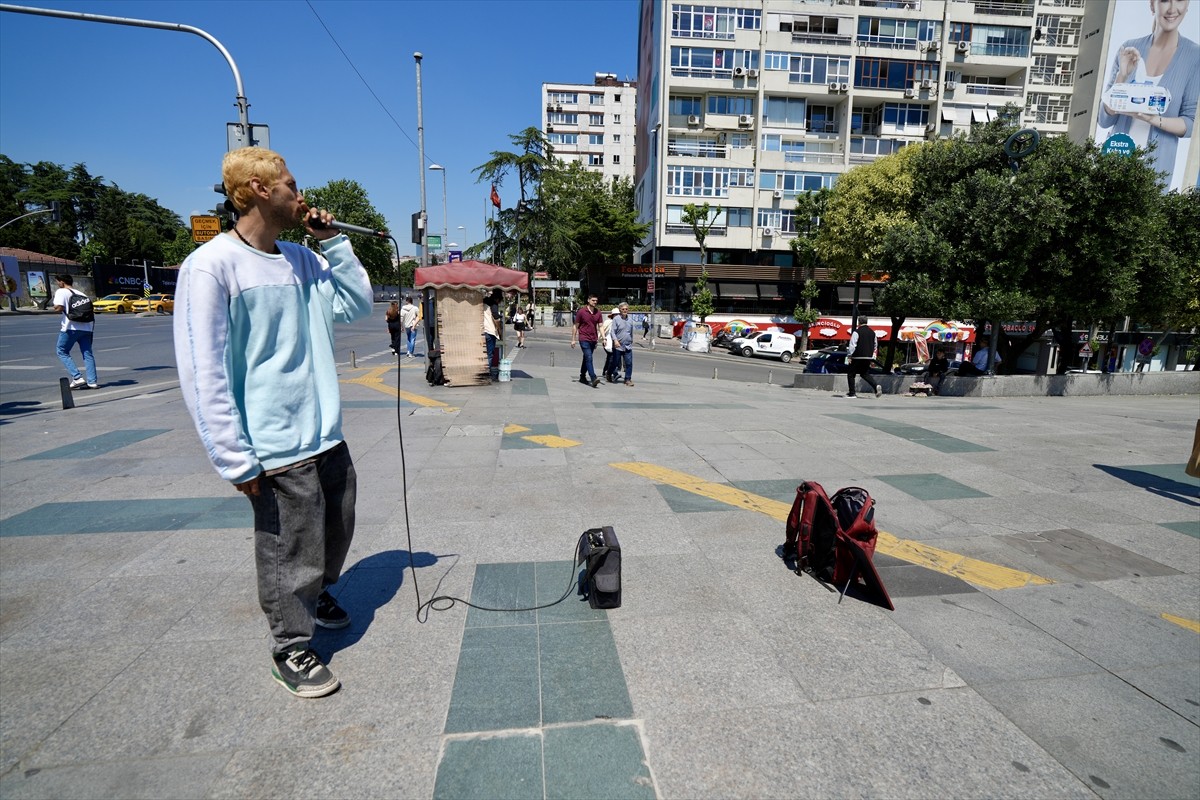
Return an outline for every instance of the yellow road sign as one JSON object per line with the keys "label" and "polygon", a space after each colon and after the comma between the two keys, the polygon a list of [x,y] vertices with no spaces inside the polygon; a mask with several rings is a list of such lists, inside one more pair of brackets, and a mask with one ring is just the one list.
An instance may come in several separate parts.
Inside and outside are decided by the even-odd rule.
{"label": "yellow road sign", "polygon": [[209,241],[217,236],[221,231],[221,227],[220,218],[216,216],[191,216],[192,237],[194,242],[199,243],[203,243]]}

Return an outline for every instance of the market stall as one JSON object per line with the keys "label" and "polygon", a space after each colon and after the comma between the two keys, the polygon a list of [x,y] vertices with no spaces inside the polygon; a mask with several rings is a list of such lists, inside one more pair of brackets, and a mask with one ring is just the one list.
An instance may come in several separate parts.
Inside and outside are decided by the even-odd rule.
{"label": "market stall", "polygon": [[482,322],[486,294],[493,290],[528,292],[529,279],[526,273],[478,261],[464,261],[416,269],[414,285],[417,290],[428,292],[425,312],[430,359],[440,358],[441,373],[446,383],[457,386],[490,384],[491,380],[482,337]]}

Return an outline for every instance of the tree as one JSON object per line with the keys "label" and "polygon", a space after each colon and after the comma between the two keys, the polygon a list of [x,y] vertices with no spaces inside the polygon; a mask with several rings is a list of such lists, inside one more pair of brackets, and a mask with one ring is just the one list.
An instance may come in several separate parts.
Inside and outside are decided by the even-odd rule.
{"label": "tree", "polygon": [[[805,326],[801,332],[800,351],[807,351],[809,342],[809,327],[819,319],[819,314],[812,307],[812,302],[819,294],[816,278],[816,269],[819,258],[816,247],[817,236],[832,193],[830,189],[824,187],[814,192],[807,192],[797,196],[795,218],[797,222],[797,236],[789,242],[798,263],[802,265],[802,279],[798,287],[798,294],[803,302],[793,311],[793,317]],[[803,220],[804,226],[802,231],[799,226]]]}
{"label": "tree", "polygon": [[[561,259],[571,248],[566,236],[540,199],[543,172],[552,166],[553,150],[545,133],[533,126],[508,136],[516,149],[512,151],[492,151],[490,160],[472,170],[478,181],[501,187],[510,176],[515,175],[520,198],[513,207],[501,210],[488,224],[490,237],[494,237],[501,254],[498,260],[506,261],[510,248],[523,252],[520,259],[528,263],[546,262]],[[514,259],[515,268],[522,269],[523,265]]]}
{"label": "tree", "polygon": [[179,266],[197,246],[193,239],[190,231],[185,228],[180,228],[173,241],[163,247],[163,264],[169,266]]}
{"label": "tree", "polygon": [[[339,220],[377,230],[386,230],[388,226],[384,217],[375,209],[363,187],[355,180],[342,179],[331,181],[323,186],[303,189],[303,193],[306,203],[312,208],[322,208],[327,210]],[[397,269],[393,262],[394,250],[390,240],[369,236],[356,236],[354,243],[355,253],[363,264],[372,283],[378,285],[392,284],[398,282]],[[301,224],[297,225],[281,233],[280,239],[304,244],[307,233]],[[308,245],[315,250],[319,250],[319,246],[314,242]]]}
{"label": "tree", "polygon": [[638,223],[632,183],[626,178],[615,178],[607,182],[603,176],[574,161],[566,164],[556,159],[552,167],[544,171],[540,195],[560,229],[574,246],[548,254],[546,266],[553,279],[571,279],[582,269],[613,264],[627,263],[635,247],[647,234],[650,225]]}
{"label": "tree", "polygon": [[714,310],[712,293],[707,287],[707,264],[705,242],[712,226],[720,214],[721,207],[710,207],[708,202],[699,205],[689,203],[684,206],[681,218],[683,222],[691,227],[700,251],[701,274],[696,281],[696,287],[691,300],[691,312],[698,316],[703,323]]}

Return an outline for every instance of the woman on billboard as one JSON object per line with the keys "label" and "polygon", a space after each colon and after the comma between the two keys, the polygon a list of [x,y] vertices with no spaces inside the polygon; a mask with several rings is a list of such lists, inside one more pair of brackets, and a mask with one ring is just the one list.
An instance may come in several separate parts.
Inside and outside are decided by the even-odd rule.
{"label": "woman on billboard", "polygon": [[[1176,185],[1180,179],[1175,169],[1179,140],[1191,138],[1200,88],[1200,45],[1179,33],[1191,0],[1149,0],[1152,17],[1151,35],[1126,41],[1118,50],[1104,92],[1099,118],[1099,127],[1130,136],[1139,148],[1157,144],[1150,161],[1159,171],[1167,173],[1167,183]],[[1114,16],[1113,27],[1119,30],[1118,20]]]}

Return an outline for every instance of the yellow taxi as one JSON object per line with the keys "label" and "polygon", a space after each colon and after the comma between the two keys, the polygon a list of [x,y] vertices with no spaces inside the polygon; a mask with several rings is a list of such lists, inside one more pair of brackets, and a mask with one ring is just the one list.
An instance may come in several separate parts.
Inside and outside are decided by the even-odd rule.
{"label": "yellow taxi", "polygon": [[114,312],[120,314],[133,311],[134,302],[139,299],[137,295],[120,293],[114,293],[106,296],[95,301],[93,304],[94,311],[98,313],[103,312]]}
{"label": "yellow taxi", "polygon": [[132,310],[135,312],[142,312],[153,311],[159,313],[173,313],[174,300],[172,294],[153,294],[148,297],[140,298],[136,299],[133,303]]}

